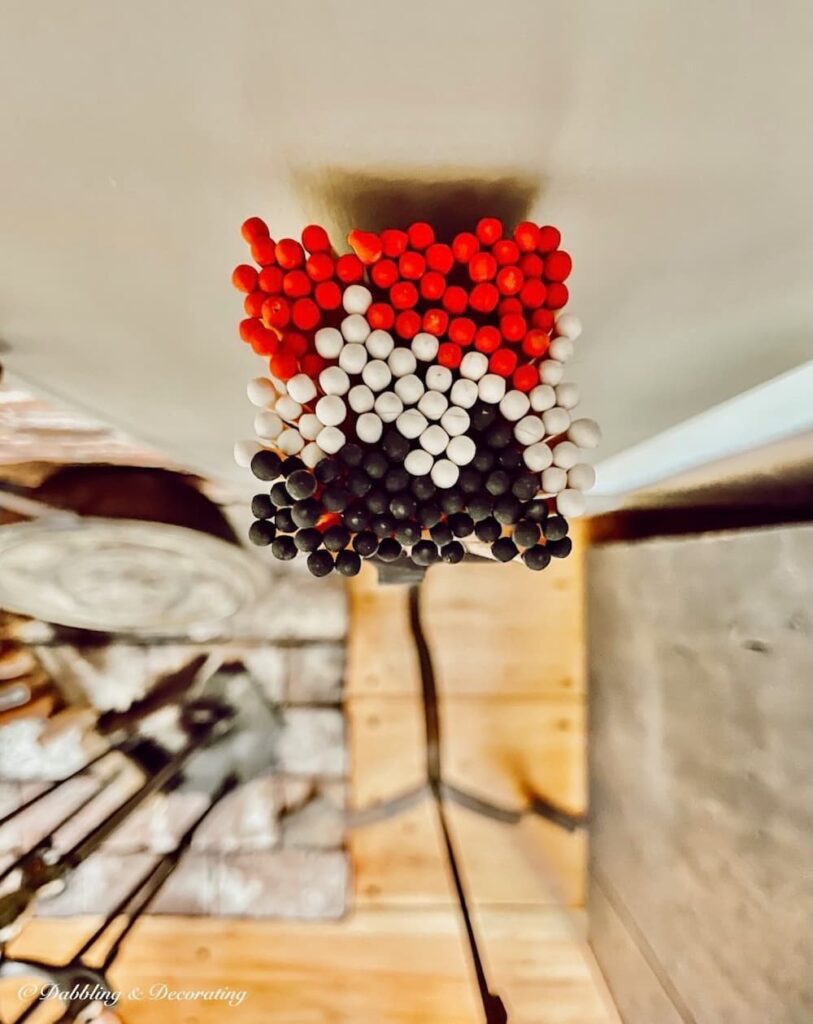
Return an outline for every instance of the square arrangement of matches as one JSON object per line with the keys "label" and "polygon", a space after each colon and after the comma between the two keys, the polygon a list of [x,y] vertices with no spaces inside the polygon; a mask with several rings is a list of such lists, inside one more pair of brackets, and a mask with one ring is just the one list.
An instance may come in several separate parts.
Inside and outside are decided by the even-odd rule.
{"label": "square arrangement of matches", "polygon": [[248,382],[248,398],[258,409],[254,422],[255,440],[236,443],[235,459],[265,485],[253,500],[250,539],[284,561],[302,555],[314,576],[357,574],[365,558],[393,561],[406,555],[418,566],[463,560],[467,536],[488,544],[495,559],[506,563],[519,556],[529,569],[540,570],[571,551],[567,519],[584,514],[584,494],[596,477],[582,453],[597,446],[601,434],[594,420],[574,416],[580,392],[563,374],[582,330],[578,318],[564,311],[571,260],[555,227],[522,222],[509,235],[497,218],[483,217],[472,231],[439,241],[429,222],[375,233],[353,230],[346,239],[351,251],[338,256],[322,226],[306,226],[300,239],[273,240],[263,220],[253,216],[241,226],[255,265],[242,264],[233,271],[233,285],[246,295],[239,335],[266,362],[269,372]]}

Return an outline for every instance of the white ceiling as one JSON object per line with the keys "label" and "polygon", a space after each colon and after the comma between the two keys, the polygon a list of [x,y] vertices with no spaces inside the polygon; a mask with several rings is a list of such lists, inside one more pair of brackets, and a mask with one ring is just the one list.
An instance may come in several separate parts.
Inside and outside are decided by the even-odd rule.
{"label": "white ceiling", "polygon": [[522,177],[539,187],[531,215],[559,225],[575,261],[571,304],[588,325],[573,370],[585,393],[584,408],[606,428],[603,456],[618,452],[810,358],[813,332],[813,148],[811,126],[813,7],[809,2],[574,2],[269,2],[71,0],[70,4],[4,0],[0,22],[0,328],[7,366],[24,380],[82,406],[195,467],[230,476],[233,438],[250,434],[251,412],[244,399],[244,383],[260,366],[234,335],[241,304],[227,282],[231,266],[244,256],[238,226],[247,214],[263,214],[276,236],[292,232],[327,209],[321,183],[340,193],[344,174],[420,179]]}

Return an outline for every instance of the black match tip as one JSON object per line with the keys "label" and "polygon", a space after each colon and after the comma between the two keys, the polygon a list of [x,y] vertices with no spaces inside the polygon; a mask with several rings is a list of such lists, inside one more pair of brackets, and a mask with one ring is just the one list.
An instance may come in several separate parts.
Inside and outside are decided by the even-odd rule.
{"label": "black match tip", "polygon": [[548,540],[546,547],[551,556],[557,558],[565,558],[571,553],[573,545],[571,538],[567,536],[557,540]]}
{"label": "black match tip", "polygon": [[314,527],[318,521],[321,514],[321,506],[317,500],[312,498],[308,498],[295,503],[291,509],[291,513],[294,523],[301,528]]}
{"label": "black match tip", "polygon": [[441,557],[444,562],[451,564],[455,564],[461,562],[465,556],[465,547],[458,541],[451,541],[442,547],[441,552]]}
{"label": "black match tip", "polygon": [[317,481],[314,475],[306,469],[297,470],[288,476],[286,482],[286,488],[293,498],[297,500],[303,500],[312,497],[317,488]]}
{"label": "black match tip", "polygon": [[378,539],[374,533],[370,531],[362,531],[356,535],[353,541],[353,548],[362,558],[368,558],[372,556],[377,552],[379,544]]}
{"label": "black match tip", "polygon": [[272,523],[265,519],[259,519],[251,524],[249,531],[249,538],[252,544],[259,546],[266,546],[272,543],[276,536],[276,528]]}
{"label": "black match tip", "polygon": [[271,481],[277,479],[281,473],[282,459],[274,452],[266,450],[262,450],[254,455],[251,461],[250,466],[253,475],[259,479],[265,481]]}
{"label": "black match tip", "polygon": [[377,557],[385,562],[391,562],[397,560],[402,554],[402,548],[400,543],[395,539],[388,537],[381,541],[377,553]]}
{"label": "black match tip", "polygon": [[531,520],[523,519],[515,525],[512,536],[517,545],[523,548],[530,548],[538,544],[540,536],[540,530],[539,525]]}
{"label": "black match tip", "polygon": [[492,553],[497,560],[502,562],[506,562],[510,561],[517,556],[518,550],[513,541],[507,537],[502,537],[493,543],[491,549]]}
{"label": "black match tip", "polygon": [[569,525],[565,518],[557,514],[548,516],[542,527],[543,533],[547,541],[560,541],[566,537],[569,531]]}
{"label": "black match tip", "polygon": [[336,571],[341,575],[348,577],[356,576],[360,572],[361,566],[361,558],[355,551],[349,550],[343,550],[337,555],[335,565]]}
{"label": "black match tip", "polygon": [[337,552],[346,548],[350,541],[350,532],[345,525],[338,524],[328,528],[323,535],[323,542],[324,546],[328,551]]}
{"label": "black match tip", "polygon": [[333,571],[334,565],[333,558],[329,552],[323,549],[313,551],[309,556],[306,563],[309,572],[316,577],[323,577],[328,575]]}
{"label": "black match tip", "polygon": [[307,553],[314,551],[322,545],[322,533],[318,530],[314,528],[305,528],[297,531],[294,537],[294,542],[298,550]]}
{"label": "black match tip", "polygon": [[272,486],[270,492],[270,499],[276,508],[281,508],[290,507],[293,503],[293,499],[289,493],[284,483],[280,481]]}
{"label": "black match tip", "polygon": [[540,571],[545,569],[549,564],[551,560],[551,556],[544,546],[536,545],[527,549],[522,555],[522,559],[525,565],[530,569],[534,571]]}
{"label": "black match tip", "polygon": [[290,509],[279,509],[275,515],[274,521],[277,531],[288,534],[296,531],[297,525]]}
{"label": "black match tip", "polygon": [[438,548],[434,542],[425,539],[417,542],[412,548],[410,555],[413,562],[417,565],[426,567],[435,563],[439,558]]}
{"label": "black match tip", "polygon": [[296,456],[289,456],[283,461],[281,469],[283,476],[287,479],[296,472],[303,470],[305,466],[302,460]]}
{"label": "black match tip", "polygon": [[276,511],[275,506],[268,493],[262,493],[254,496],[251,503],[251,509],[252,513],[256,519],[268,519],[272,517]]}
{"label": "black match tip", "polygon": [[294,559],[297,554],[297,549],[293,538],[289,536],[276,537],[271,547],[272,555],[277,559],[285,561]]}

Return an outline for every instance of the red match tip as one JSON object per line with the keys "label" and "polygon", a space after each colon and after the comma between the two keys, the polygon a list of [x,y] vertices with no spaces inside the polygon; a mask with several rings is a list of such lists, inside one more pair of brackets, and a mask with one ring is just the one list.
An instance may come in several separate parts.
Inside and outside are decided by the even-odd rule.
{"label": "red match tip", "polygon": [[283,381],[287,381],[297,373],[298,363],[296,356],[289,351],[281,350],[274,354],[271,358],[269,366],[272,374]]}
{"label": "red match tip", "polygon": [[517,297],[508,297],[501,300],[498,307],[498,316],[503,316],[515,314],[522,314],[524,310],[522,304]]}
{"label": "red match tip", "polygon": [[539,243],[539,228],[531,222],[526,221],[518,224],[515,228],[513,234],[514,239],[519,249],[525,253],[533,253]]}
{"label": "red match tip", "polygon": [[440,299],[444,292],[446,287],[446,281],[443,275],[435,271],[429,271],[423,275],[420,281],[420,290],[422,297],[432,301]]}
{"label": "red match tip", "polygon": [[539,369],[532,365],[526,364],[517,368],[513,374],[513,384],[516,389],[523,392],[530,392],[539,382]]}
{"label": "red match tip", "polygon": [[553,310],[558,310],[565,306],[569,297],[569,291],[564,283],[554,282],[549,285],[545,303],[548,309]]}
{"label": "red match tip", "polygon": [[543,330],[535,328],[529,331],[526,335],[522,347],[524,353],[531,358],[539,358],[545,355],[550,345],[550,340],[548,334]]}
{"label": "red match tip", "polygon": [[502,338],[498,329],[492,325],[483,325],[478,330],[475,339],[475,347],[480,351],[487,354],[494,352],[499,348],[502,342]]}
{"label": "red match tip", "polygon": [[507,296],[511,296],[519,293],[524,283],[524,276],[519,268],[514,265],[502,267],[497,274],[496,283],[500,293]]}
{"label": "red match tip", "polygon": [[413,310],[407,310],[398,315],[395,322],[395,328],[398,335],[405,340],[411,340],[418,333],[421,328],[421,317]]}
{"label": "red match tip", "polygon": [[537,244],[537,252],[544,254],[549,253],[557,249],[561,240],[561,235],[558,229],[552,226],[548,225],[539,228]]}
{"label": "red match tip", "polygon": [[434,243],[427,248],[425,255],[427,265],[430,269],[439,273],[446,275],[450,272],[454,264],[454,255],[450,246],[443,243]]}
{"label": "red match tip", "polygon": [[266,327],[271,327],[282,329],[286,327],[290,320],[290,306],[286,299],[279,297],[273,297],[265,300],[262,306],[262,314],[263,322]]}
{"label": "red match tip", "polygon": [[335,273],[339,280],[346,284],[357,283],[363,279],[364,271],[364,266],[359,257],[354,254],[344,254],[337,259],[335,266]]}
{"label": "red match tip", "polygon": [[472,281],[477,282],[491,281],[497,273],[497,264],[495,258],[489,253],[485,252],[481,252],[474,255],[469,263],[469,274]]}
{"label": "red match tip", "polygon": [[450,369],[458,368],[462,359],[462,350],[460,345],[450,342],[444,342],[439,347],[437,355],[437,363]]}
{"label": "red match tip", "polygon": [[239,325],[239,335],[242,341],[246,343],[250,343],[252,339],[253,333],[257,327],[263,327],[257,318],[250,317],[242,320]]}
{"label": "red match tip", "polygon": [[452,251],[456,260],[467,265],[471,259],[480,249],[480,244],[478,238],[473,234],[469,232],[460,232],[454,239],[452,243]]}
{"label": "red match tip", "polygon": [[310,294],[312,289],[311,280],[303,270],[293,270],[285,274],[283,281],[283,291],[285,295],[291,298],[301,298]]}
{"label": "red match tip", "polygon": [[410,245],[415,249],[419,250],[423,250],[435,242],[435,232],[431,225],[425,222],[417,222],[410,225],[407,232]]}
{"label": "red match tip", "polygon": [[234,270],[231,278],[233,286],[241,292],[248,293],[256,289],[257,286],[258,276],[256,269],[248,265],[239,265]]}
{"label": "red match tip", "polygon": [[380,259],[383,253],[383,245],[380,237],[372,232],[366,232],[355,229],[348,234],[347,242],[364,265],[371,265]]}
{"label": "red match tip", "polygon": [[307,259],[305,265],[305,271],[311,280],[318,282],[328,280],[333,277],[334,267],[334,261],[330,255],[322,252],[318,252],[310,255]]}
{"label": "red match tip", "polygon": [[331,250],[331,245],[329,237],[325,229],[319,225],[312,224],[304,228],[301,234],[302,244],[307,251],[312,254],[330,254]]}
{"label": "red match tip", "polygon": [[535,253],[524,253],[520,259],[519,266],[526,278],[536,277],[537,278],[541,277],[544,269],[544,262],[542,258]]}
{"label": "red match tip", "polygon": [[263,305],[267,297],[265,293],[259,290],[256,290],[248,294],[244,300],[244,309],[248,317],[259,317],[262,313]]}
{"label": "red match tip", "polygon": [[366,314],[368,322],[373,329],[378,329],[388,331],[393,327],[395,320],[395,313],[392,307],[387,303],[374,303],[368,309]]}
{"label": "red match tip", "polygon": [[554,322],[554,317],[552,312],[548,309],[537,309],[532,315],[532,327],[548,333],[552,330]]}
{"label": "red match tip", "polygon": [[406,232],[395,229],[386,229],[381,234],[381,239],[383,250],[383,255],[391,259],[396,259],[406,250],[408,243],[408,236]]}
{"label": "red match tip", "polygon": [[489,363],[489,368],[490,372],[507,378],[512,374],[517,364],[517,356],[515,352],[506,348],[502,348],[492,353]]}
{"label": "red match tip", "polygon": [[549,254],[545,261],[544,275],[548,281],[555,282],[562,282],[566,280],[570,273],[572,268],[572,260],[569,254],[562,250],[558,250]]}
{"label": "red match tip", "polygon": [[520,249],[514,241],[507,239],[503,239],[496,242],[492,248],[492,253],[498,264],[502,266],[516,264],[520,258]]}
{"label": "red match tip", "polygon": [[296,331],[289,331],[284,333],[281,346],[281,350],[293,353],[298,359],[304,356],[307,352],[309,347],[307,338],[302,334]]}
{"label": "red match tip", "polygon": [[422,330],[439,338],[445,334],[449,321],[449,315],[445,310],[439,309],[430,309],[425,312],[422,323]]}
{"label": "red match tip", "polygon": [[451,341],[461,346],[468,347],[473,343],[477,329],[474,321],[467,317],[457,317],[450,321],[448,329],[448,334]]}
{"label": "red match tip", "polygon": [[258,282],[260,289],[268,294],[280,294],[283,289],[283,271],[277,266],[264,267],[260,273],[258,278]]}
{"label": "red match tip", "polygon": [[398,264],[398,269],[402,277],[409,280],[419,280],[426,270],[426,262],[424,258],[420,253],[412,251],[406,251],[400,256]]}
{"label": "red match tip", "polygon": [[316,302],[309,298],[298,298],[293,306],[292,313],[292,318],[295,325],[301,330],[310,331],[316,328],[319,324],[321,320],[321,312]]}
{"label": "red match tip", "polygon": [[492,245],[502,237],[503,233],[503,226],[501,221],[496,218],[482,218],[478,223],[475,230],[477,237],[481,243],[488,246]]}
{"label": "red match tip", "polygon": [[418,303],[418,292],[414,284],[409,281],[402,281],[393,285],[390,290],[390,300],[393,307],[399,310],[403,310],[412,308]]}
{"label": "red match tip", "polygon": [[288,270],[295,269],[302,266],[305,260],[305,256],[304,251],[300,243],[293,239],[285,238],[276,243],[276,261],[282,268]]}
{"label": "red match tip", "polygon": [[510,314],[500,318],[500,329],[503,336],[508,343],[515,343],[521,341],[525,336],[527,329],[527,325],[524,317],[518,314]]}
{"label": "red match tip", "polygon": [[275,332],[262,326],[262,324],[258,324],[257,329],[253,334],[250,343],[255,354],[267,357],[275,354],[279,349],[280,345],[278,336]]}
{"label": "red match tip", "polygon": [[374,284],[383,290],[389,289],[398,279],[398,267],[394,261],[388,258],[384,258],[374,265],[370,271],[370,276]]}
{"label": "red match tip", "polygon": [[301,369],[303,373],[315,380],[327,365],[327,361],[317,354],[319,353],[309,352],[300,360]]}
{"label": "red match tip", "polygon": [[265,222],[260,217],[250,217],[241,225],[241,233],[243,238],[247,243],[251,244],[257,239],[269,236],[269,230]]}
{"label": "red match tip", "polygon": [[342,521],[341,515],[339,513],[331,512],[324,512],[317,521],[316,527],[319,531],[324,532],[331,527],[335,525],[339,525]]}
{"label": "red match tip", "polygon": [[482,282],[475,285],[470,294],[469,299],[471,307],[475,310],[482,313],[487,313],[493,311],[499,302],[500,296],[498,289],[490,282]]}
{"label": "red match tip", "polygon": [[464,288],[457,286],[449,286],[446,290],[443,296],[442,303],[446,310],[452,315],[465,313],[468,305],[468,296]]}
{"label": "red match tip", "polygon": [[257,264],[261,266],[268,266],[276,263],[276,249],[274,241],[267,237],[260,237],[251,243],[251,251],[252,257]]}
{"label": "red match tip", "polygon": [[538,279],[529,279],[524,284],[520,292],[520,299],[523,306],[527,309],[534,309],[538,308],[544,304],[547,293],[547,286]]}
{"label": "red match tip", "polygon": [[315,289],[314,296],[315,300],[322,310],[331,311],[338,309],[341,305],[342,299],[342,292],[338,285],[333,281],[327,281],[318,283]]}

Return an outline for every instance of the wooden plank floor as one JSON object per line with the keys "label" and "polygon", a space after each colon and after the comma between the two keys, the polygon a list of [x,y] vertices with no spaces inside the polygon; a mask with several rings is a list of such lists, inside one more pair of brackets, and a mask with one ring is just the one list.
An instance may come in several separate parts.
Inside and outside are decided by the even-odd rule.
{"label": "wooden plank floor", "polygon": [[[330,923],[253,922],[152,918],[139,922],[115,975],[122,989],[164,983],[179,989],[245,988],[250,994],[237,1010],[214,1003],[130,1003],[123,1014],[130,1024],[212,1024],[230,1019],[245,1024],[479,1024],[482,1018],[433,807],[425,801],[399,817],[357,830],[350,841],[354,867],[354,910],[345,921]],[[462,566],[433,568],[424,587],[424,622],[437,667],[445,745],[444,770],[449,780],[511,806],[520,806],[531,788],[574,812],[585,808],[585,762],[582,563],[578,545],[574,557],[537,576],[518,566]],[[511,828],[454,807],[448,812],[492,983],[508,1004],[510,1024],[617,1024],[618,1019],[585,942],[583,921],[585,838],[533,818]],[[367,569],[352,587],[352,624],[347,694],[353,764],[354,804],[362,807],[420,784],[424,776],[424,740],[418,669],[408,632],[406,589],[379,586]],[[37,922],[25,932],[15,951],[68,948],[88,922]],[[6,982],[0,1005],[9,1018],[13,984]]]}

